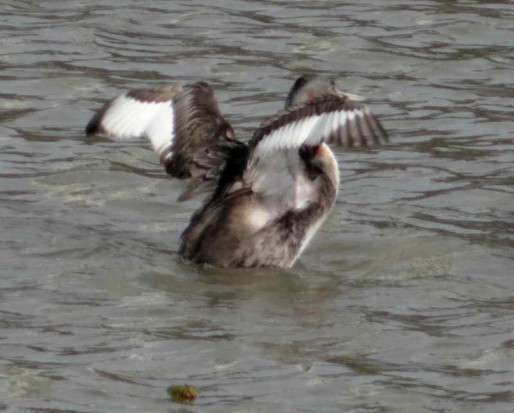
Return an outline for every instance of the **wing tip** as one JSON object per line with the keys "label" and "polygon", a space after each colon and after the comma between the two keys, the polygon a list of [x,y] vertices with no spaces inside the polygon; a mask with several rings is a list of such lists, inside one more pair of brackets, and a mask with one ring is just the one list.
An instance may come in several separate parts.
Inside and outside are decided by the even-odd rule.
{"label": "wing tip", "polygon": [[88,123],[85,128],[85,132],[86,136],[89,136],[97,134],[100,132],[100,122],[94,116]]}
{"label": "wing tip", "polygon": [[97,111],[89,121],[86,126],[85,129],[86,136],[105,133],[104,128],[103,130],[102,121],[103,117],[107,109],[107,106],[104,106],[104,107]]}

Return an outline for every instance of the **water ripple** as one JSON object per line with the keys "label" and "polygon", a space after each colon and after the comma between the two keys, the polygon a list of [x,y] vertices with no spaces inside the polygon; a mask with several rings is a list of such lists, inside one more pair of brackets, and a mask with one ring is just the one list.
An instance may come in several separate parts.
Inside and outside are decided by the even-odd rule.
{"label": "water ripple", "polygon": [[[237,0],[180,2],[3,0],[0,43],[0,148],[1,289],[0,294],[0,408],[7,411],[86,412],[94,406],[104,411],[168,411],[177,407],[166,400],[165,387],[184,382],[198,386],[197,411],[417,411],[511,412],[512,408],[513,316],[512,312],[514,119],[512,115],[513,11],[511,1],[334,1]],[[168,179],[145,142],[130,144],[83,138],[83,127],[96,108],[122,90],[172,81],[190,82],[205,79],[214,86],[222,110],[244,141],[266,117],[280,109],[291,82],[304,70],[335,75],[341,87],[366,98],[390,132],[393,141],[386,148],[336,152],[341,172],[341,186],[336,207],[299,263],[292,270],[222,270],[198,267],[177,257],[178,240],[196,204],[175,203],[181,184]]]}

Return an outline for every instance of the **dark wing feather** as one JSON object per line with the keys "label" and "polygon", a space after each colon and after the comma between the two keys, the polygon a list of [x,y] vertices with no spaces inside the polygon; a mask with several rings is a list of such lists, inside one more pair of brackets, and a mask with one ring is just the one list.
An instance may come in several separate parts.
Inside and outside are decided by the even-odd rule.
{"label": "dark wing feather", "polygon": [[211,87],[205,82],[199,82],[194,84],[184,86],[182,91],[173,102],[173,107],[175,114],[174,126],[175,130],[175,140],[168,153],[164,155],[166,170],[173,176],[185,178],[198,175],[202,175],[216,167],[226,159],[222,156],[226,153],[217,149],[217,145],[235,139],[235,135],[231,126],[223,117],[220,112]]}

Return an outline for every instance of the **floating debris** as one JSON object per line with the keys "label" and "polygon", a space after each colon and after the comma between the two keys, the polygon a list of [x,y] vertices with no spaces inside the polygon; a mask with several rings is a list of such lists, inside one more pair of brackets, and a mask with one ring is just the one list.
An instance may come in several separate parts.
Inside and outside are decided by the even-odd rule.
{"label": "floating debris", "polygon": [[189,401],[194,400],[197,396],[197,392],[196,387],[185,384],[181,385],[174,385],[167,388],[167,392],[171,398],[175,401]]}

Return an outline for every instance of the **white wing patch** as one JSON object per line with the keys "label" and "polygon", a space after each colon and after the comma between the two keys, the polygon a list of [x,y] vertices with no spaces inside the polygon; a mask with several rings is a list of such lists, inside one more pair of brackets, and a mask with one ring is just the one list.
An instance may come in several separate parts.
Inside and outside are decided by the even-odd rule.
{"label": "white wing patch", "polygon": [[[325,141],[334,133],[345,128],[349,128],[351,134],[355,138],[353,144],[357,145],[361,144],[361,134],[356,125],[357,117],[362,120],[362,124],[366,125],[365,118],[366,113],[364,109],[346,110],[342,109],[335,111],[326,113],[319,115],[310,116],[282,126],[273,130],[262,138],[256,145],[253,156],[260,156],[271,151],[292,148],[299,148],[303,145],[314,146]],[[364,125],[364,133],[369,132],[369,128]]]}
{"label": "white wing patch", "polygon": [[174,136],[173,124],[174,120],[174,115],[171,100],[163,102],[143,102],[124,94],[113,100],[104,114],[101,121],[101,128],[110,138],[122,140],[144,137],[149,139],[155,151],[160,155],[169,150],[172,144]]}

